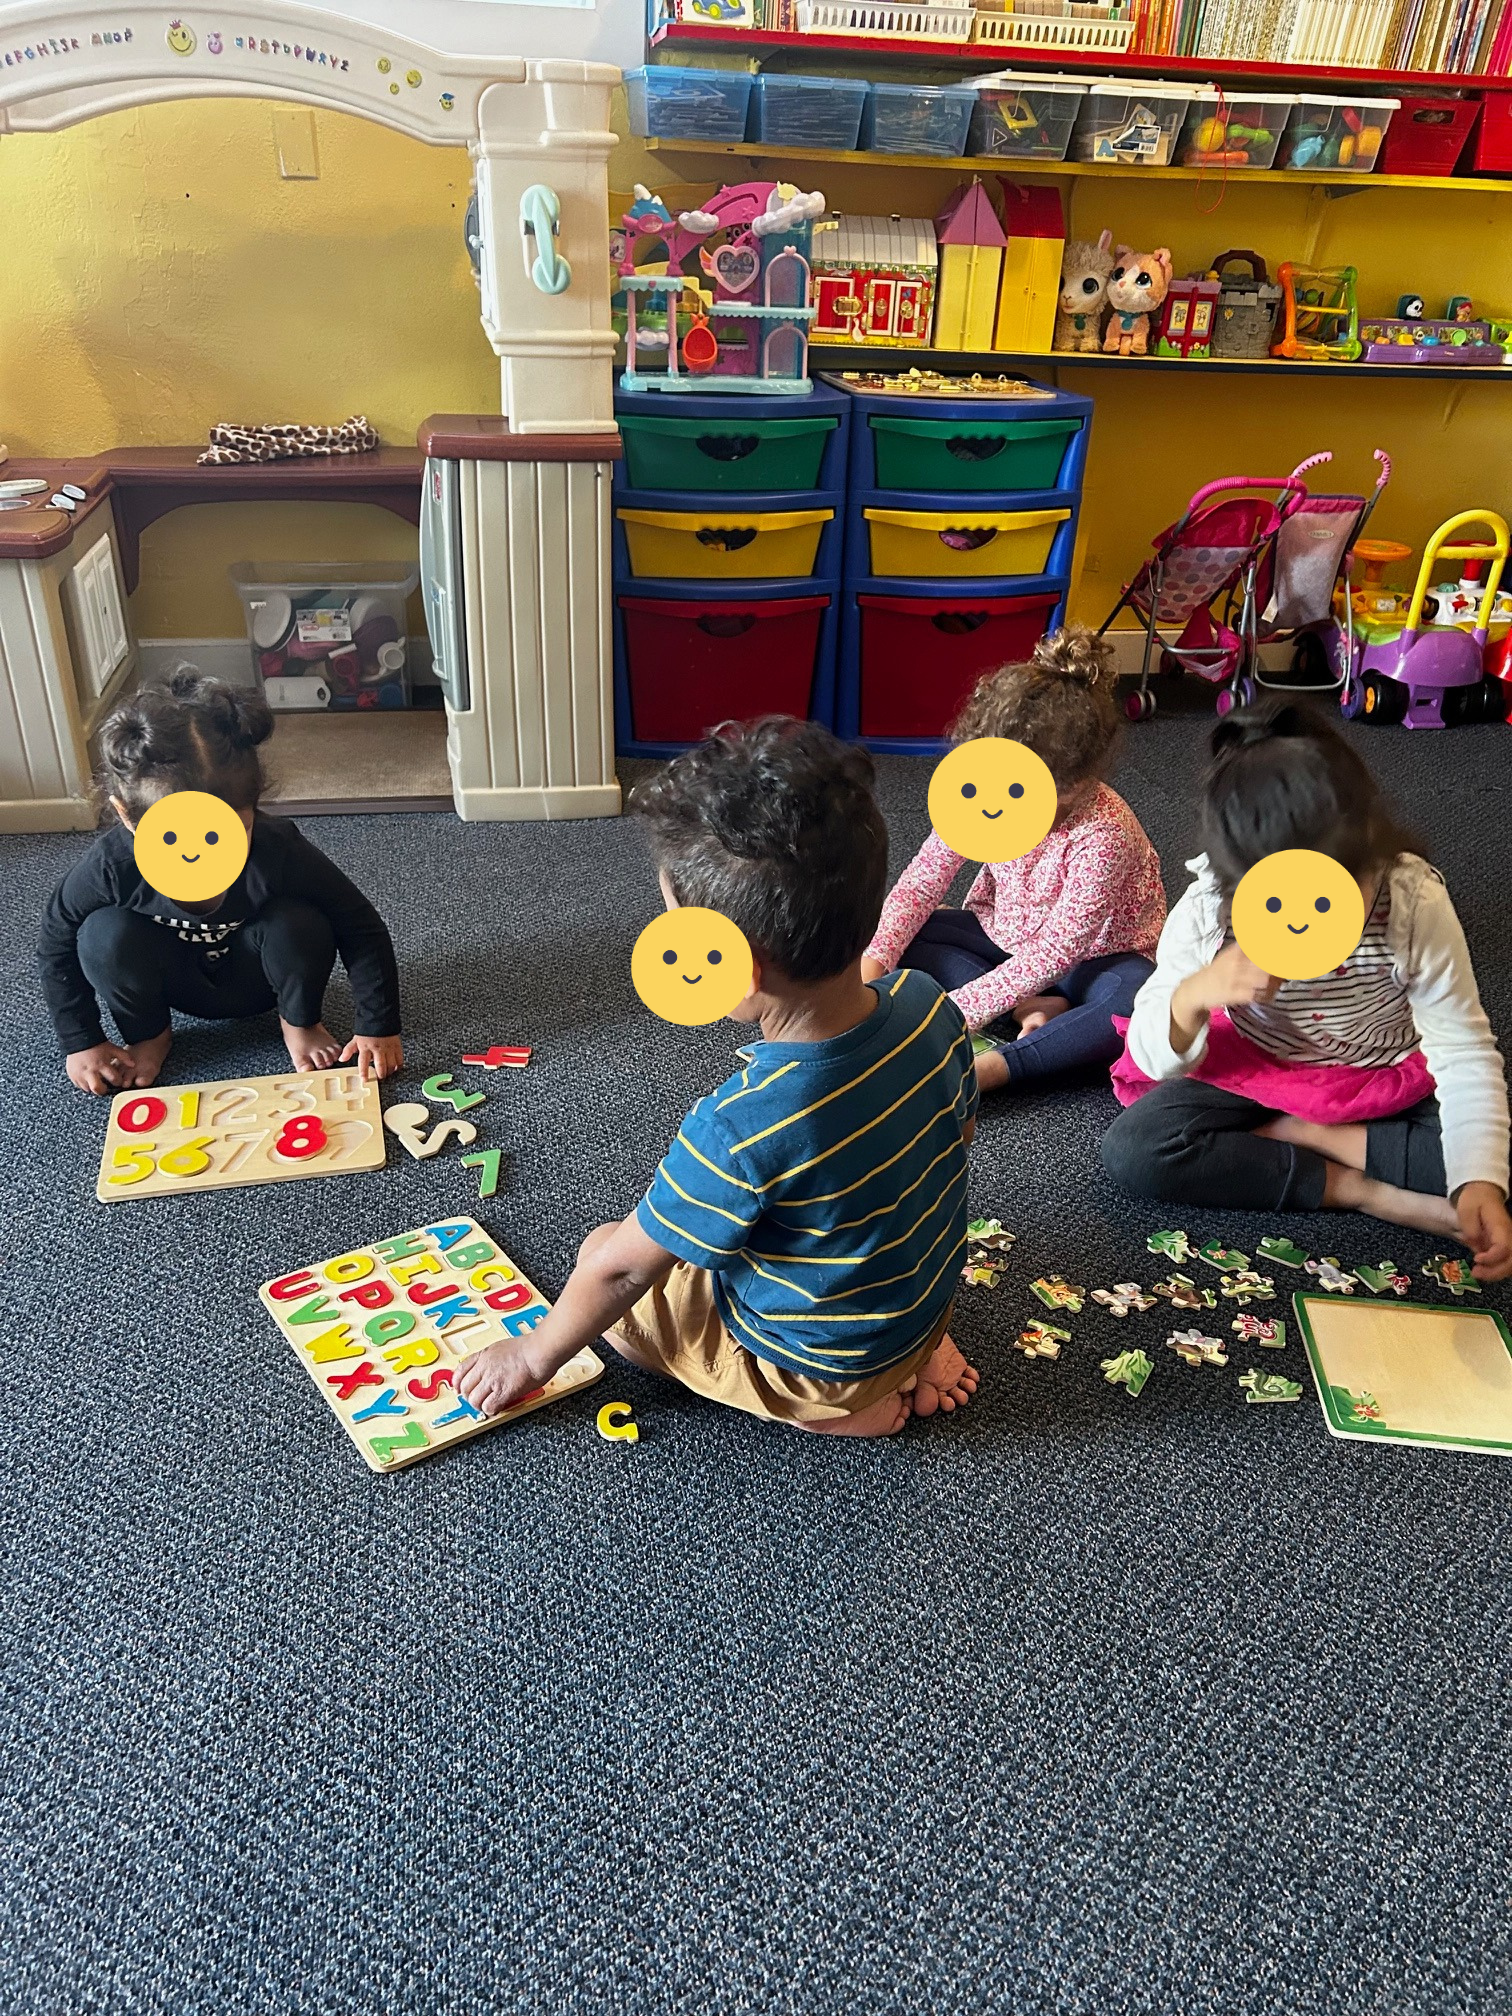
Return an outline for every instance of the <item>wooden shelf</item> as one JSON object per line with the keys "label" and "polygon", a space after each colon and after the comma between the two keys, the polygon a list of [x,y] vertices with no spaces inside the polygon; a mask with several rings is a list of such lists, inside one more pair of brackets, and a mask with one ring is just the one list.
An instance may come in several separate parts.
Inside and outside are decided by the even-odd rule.
{"label": "wooden shelf", "polygon": [[712,24],[678,22],[666,25],[652,39],[652,48],[693,52],[699,48],[740,52],[767,62],[793,54],[806,59],[845,56],[884,62],[927,63],[982,71],[1035,69],[1221,82],[1275,83],[1283,86],[1326,81],[1357,87],[1497,93],[1512,92],[1512,76],[1401,71],[1326,64],[1294,65],[1201,57],[1021,47],[979,42],[953,43],[839,35],[782,33],[768,30],[736,30]]}
{"label": "wooden shelf", "polygon": [[756,164],[768,161],[905,169],[933,169],[947,172],[1000,175],[1014,181],[1029,177],[1126,177],[1200,183],[1213,190],[1226,184],[1302,187],[1320,185],[1348,193],[1383,188],[1474,194],[1512,194],[1512,179],[1408,176],[1344,171],[1274,170],[1168,167],[1026,160],[1014,157],[948,157],[769,146],[757,141],[725,142],[647,138],[641,142],[648,152],[725,161],[733,159]]}
{"label": "wooden shelf", "polygon": [[1234,359],[1128,358],[1102,353],[957,352],[927,349],[816,344],[810,346],[809,363],[811,374],[877,370],[895,375],[916,368],[956,374],[1033,374],[1062,369],[1110,370],[1146,374],[1194,372],[1221,375],[1256,375],[1274,378],[1326,377],[1336,379],[1449,380],[1459,382],[1500,382],[1512,390],[1512,366],[1446,366],[1286,361],[1272,358],[1253,360]]}

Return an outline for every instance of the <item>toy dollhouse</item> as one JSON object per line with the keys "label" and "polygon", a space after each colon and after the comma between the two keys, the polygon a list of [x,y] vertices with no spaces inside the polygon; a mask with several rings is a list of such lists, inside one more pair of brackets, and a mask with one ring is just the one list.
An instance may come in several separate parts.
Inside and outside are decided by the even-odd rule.
{"label": "toy dollhouse", "polygon": [[991,348],[999,296],[1006,235],[982,182],[975,178],[953,194],[935,224],[939,260],[934,343],[940,349],[979,351]]}
{"label": "toy dollhouse", "polygon": [[[825,197],[781,183],[754,182],[721,188],[704,209],[687,210],[674,217],[663,201],[639,185],[623,218],[616,286],[625,303],[626,367],[619,383],[628,391],[802,394],[809,390],[807,358],[811,320],[811,237],[814,220],[823,214]],[[690,276],[683,266],[696,249],[699,272]],[[655,263],[636,258],[660,247],[663,257]],[[659,356],[662,368],[646,368]]]}
{"label": "toy dollhouse", "polygon": [[930,341],[938,268],[936,228],[929,219],[839,215],[823,224],[814,256],[815,314],[811,336],[816,343],[925,347]]}

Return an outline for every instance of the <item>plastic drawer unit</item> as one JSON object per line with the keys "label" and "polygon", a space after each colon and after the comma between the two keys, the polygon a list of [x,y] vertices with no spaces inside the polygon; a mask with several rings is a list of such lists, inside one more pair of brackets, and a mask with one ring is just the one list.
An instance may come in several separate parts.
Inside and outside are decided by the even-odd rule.
{"label": "plastic drawer unit", "polygon": [[813,708],[823,641],[832,622],[834,592],[748,594],[742,599],[624,590],[616,598],[629,725],[635,744],[675,747],[696,741],[722,721],[778,712],[806,718]]}

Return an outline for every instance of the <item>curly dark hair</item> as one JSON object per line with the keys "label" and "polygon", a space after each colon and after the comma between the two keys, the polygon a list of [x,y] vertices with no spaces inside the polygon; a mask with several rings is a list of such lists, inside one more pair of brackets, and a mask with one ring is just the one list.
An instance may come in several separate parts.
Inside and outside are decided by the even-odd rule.
{"label": "curly dark hair", "polygon": [[1397,819],[1362,759],[1332,724],[1305,706],[1274,700],[1230,714],[1212,731],[1212,759],[1204,782],[1201,825],[1203,845],[1224,896],[1231,897],[1247,870],[1273,852],[1305,848],[1329,856],[1358,878],[1406,853],[1424,854],[1422,844]]}
{"label": "curly dark hair", "polygon": [[144,686],[110,715],[100,731],[97,788],[104,798],[120,802],[133,825],[156,800],[180,790],[198,790],[217,796],[239,812],[255,809],[265,784],[258,749],[273,732],[273,717],[261,692],[236,688],[187,666],[180,666],[163,686]]}
{"label": "curly dark hair", "polygon": [[956,743],[991,736],[1020,741],[1043,759],[1062,793],[1102,773],[1119,730],[1110,648],[1103,639],[1084,629],[1069,627],[1039,641],[1027,662],[1008,665],[981,677],[949,731]]}
{"label": "curly dark hair", "polygon": [[819,723],[775,716],[743,723],[726,722],[631,793],[630,808],[648,824],[654,861],[680,903],[718,910],[739,927],[755,951],[797,982],[815,982],[840,974],[866,950],[880,915],[887,877],[888,833],[873,794],[874,766],[865,751],[839,741]]}

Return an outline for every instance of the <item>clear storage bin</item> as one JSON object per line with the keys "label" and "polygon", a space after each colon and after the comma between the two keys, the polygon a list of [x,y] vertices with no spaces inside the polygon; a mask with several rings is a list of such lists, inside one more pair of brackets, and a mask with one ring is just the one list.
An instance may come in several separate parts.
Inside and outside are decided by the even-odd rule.
{"label": "clear storage bin", "polygon": [[847,152],[856,148],[869,88],[865,81],[770,74],[756,77],[751,95],[749,136],[753,141]]}
{"label": "clear storage bin", "polygon": [[379,564],[234,564],[228,573],[242,601],[256,678],[261,681],[270,705],[280,711],[390,709],[410,705],[406,605],[418,582],[418,569]]}
{"label": "clear storage bin", "polygon": [[999,72],[970,80],[977,97],[969,128],[968,153],[973,156],[1061,161],[1065,158],[1079,107],[1088,89],[1086,82],[1061,76]]}
{"label": "clear storage bin", "polygon": [[1395,98],[1334,97],[1300,94],[1281,144],[1279,167],[1291,170],[1370,172],[1374,169],[1390,122],[1401,101]]}
{"label": "clear storage bin", "polygon": [[861,126],[860,145],[864,149],[882,153],[960,157],[964,154],[971,117],[976,101],[975,92],[964,86],[928,86],[876,83],[870,86]]}
{"label": "clear storage bin", "polygon": [[744,138],[753,79],[748,73],[672,66],[651,66],[627,72],[625,79],[631,132],[641,137],[738,141]]}
{"label": "clear storage bin", "polygon": [[1185,116],[1179,143],[1179,160],[1183,166],[1270,170],[1297,97],[1293,94],[1242,93],[1236,96],[1221,94],[1214,87],[1200,86]]}
{"label": "clear storage bin", "polygon": [[1181,126],[1197,87],[1158,81],[1108,79],[1091,85],[1079,106],[1071,144],[1071,157],[1080,162],[1133,164],[1156,167],[1168,165],[1174,157]]}

